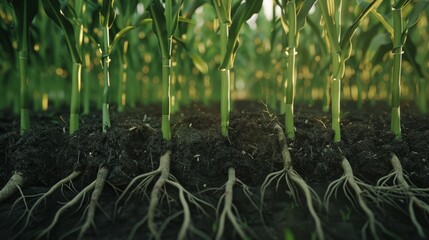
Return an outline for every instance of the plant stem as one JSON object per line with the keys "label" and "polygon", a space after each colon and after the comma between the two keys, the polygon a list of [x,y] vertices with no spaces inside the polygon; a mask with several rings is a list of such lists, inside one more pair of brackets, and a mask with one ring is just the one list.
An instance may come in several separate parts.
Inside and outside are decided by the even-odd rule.
{"label": "plant stem", "polygon": [[[294,121],[293,110],[295,90],[296,74],[296,50],[297,23],[296,8],[295,1],[288,1],[286,7],[287,14],[288,18],[289,27],[288,38],[288,46],[286,54],[288,59],[287,68],[286,79],[284,89],[285,99],[286,103],[285,114],[285,126],[286,134],[287,138],[294,140],[295,138]],[[284,17],[284,15],[281,16]]]}
{"label": "plant stem", "polygon": [[90,71],[89,54],[86,54],[85,61],[85,65],[86,65],[83,78],[84,85],[83,100],[83,114],[89,114],[90,112],[90,78],[89,80],[90,73],[89,75]]}
{"label": "plant stem", "polygon": [[23,135],[25,131],[29,130],[30,129],[29,106],[29,92],[28,85],[27,68],[28,64],[27,47],[27,38],[26,33],[23,38],[25,49],[20,50],[18,51],[19,59],[20,84],[20,105],[21,113],[20,130],[20,134]]}
{"label": "plant stem", "polygon": [[169,52],[167,56],[162,56],[162,97],[163,95],[162,104],[162,124],[161,126],[163,138],[166,140],[171,140],[170,121],[171,101],[170,97],[171,91],[170,84],[171,86],[171,78],[170,74],[171,68],[171,55],[172,37],[168,37],[168,46]]}
{"label": "plant stem", "polygon": [[109,111],[109,93],[110,83],[109,68],[109,64],[110,60],[108,52],[109,40],[109,28],[106,26],[102,26],[102,32],[103,36],[102,45],[102,64],[103,68],[104,86],[103,92],[102,115],[102,128],[103,132],[107,132],[107,130],[111,127]]}
{"label": "plant stem", "polygon": [[[229,118],[230,106],[230,70],[228,66],[226,69],[221,69],[221,107],[221,135],[224,137],[228,137]],[[225,54],[226,54],[228,38],[229,24],[227,23],[220,23],[221,53],[221,59],[224,59]]]}
{"label": "plant stem", "polygon": [[81,73],[82,65],[83,64],[74,62],[72,68],[72,84],[71,95],[70,116],[70,125],[69,132],[70,136],[72,134],[79,129],[79,115],[80,101],[81,79]]}
{"label": "plant stem", "polygon": [[402,16],[402,7],[393,9],[393,26],[394,30],[393,43],[393,47],[394,63],[393,67],[392,80],[391,113],[391,130],[394,135],[396,139],[401,139],[400,112],[400,96],[401,92],[400,83],[401,74],[402,56],[402,33],[403,29]]}

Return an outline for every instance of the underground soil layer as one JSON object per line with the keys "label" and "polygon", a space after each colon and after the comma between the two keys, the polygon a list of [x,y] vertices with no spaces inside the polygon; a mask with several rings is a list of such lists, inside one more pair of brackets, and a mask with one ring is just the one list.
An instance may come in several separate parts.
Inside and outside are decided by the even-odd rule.
{"label": "underground soil layer", "polygon": [[[171,176],[192,194],[216,207],[224,192],[223,187],[228,178],[228,168],[236,169],[236,176],[246,187],[235,185],[234,190],[234,211],[242,227],[251,239],[285,239],[286,234],[300,240],[315,237],[315,225],[305,204],[305,199],[299,189],[290,189],[283,179],[271,184],[266,191],[261,205],[260,187],[267,175],[283,168],[282,150],[274,127],[277,123],[284,127],[284,115],[273,114],[263,103],[248,101],[235,102],[230,118],[229,138],[220,137],[219,105],[207,106],[193,104],[172,115],[172,138],[170,142],[163,141],[160,130],[160,113],[158,108],[150,107],[130,110],[120,113],[111,111],[112,127],[106,134],[101,132],[101,114],[97,113],[81,116],[79,131],[69,137],[65,111],[33,114],[31,130],[19,137],[19,118],[6,112],[0,113],[0,187],[4,186],[15,170],[21,172],[25,180],[25,184],[18,193],[0,204],[0,236],[4,239],[33,239],[50,224],[56,212],[86,186],[96,179],[100,166],[107,166],[110,171],[104,188],[99,199],[93,227],[85,234],[84,239],[126,239],[136,224],[145,217],[148,211],[150,192],[158,175],[146,190],[136,191],[116,209],[115,204],[123,190],[135,176],[158,169],[160,158],[166,151],[171,150]],[[392,171],[390,160],[393,152],[398,157],[410,181],[420,188],[429,188],[429,120],[427,116],[418,115],[414,108],[407,105],[402,107],[402,140],[396,140],[390,132],[388,107],[384,106],[367,106],[359,111],[353,103],[345,103],[342,107],[341,125],[342,142],[333,143],[333,132],[330,128],[330,115],[321,111],[319,106],[296,106],[295,111],[296,140],[287,142],[291,156],[293,168],[322,199],[329,184],[342,176],[341,160],[343,156],[349,160],[356,178],[370,185],[375,185],[378,180]],[[360,232],[367,219],[356,203],[350,202],[341,187],[335,198],[331,198],[329,211],[317,207],[327,239],[354,239],[371,238],[370,234]],[[157,208],[155,218],[157,226],[162,229],[161,239],[175,239],[182,223],[182,208],[177,189],[167,185],[161,190],[169,193],[160,202]],[[418,239],[417,233],[407,213],[397,210],[390,205],[378,206],[377,202],[370,202],[370,206],[379,222],[390,232],[401,239]],[[51,239],[75,239],[77,235],[65,235],[69,230],[82,224],[86,206],[90,197],[89,193],[81,202],[64,213],[49,235]],[[193,228],[204,234],[188,233],[187,239],[199,239],[203,236],[213,239],[216,233],[218,212],[206,205],[204,212],[190,204]],[[73,171],[82,171],[81,175],[46,198],[36,210],[22,233],[15,235],[25,227],[25,215],[38,198],[60,180],[69,175]],[[152,237],[145,223],[135,231],[134,239],[147,239]],[[238,234],[227,220],[223,239],[239,239]],[[428,216],[417,212],[417,216],[424,228],[429,229]],[[406,208],[402,200],[391,200]],[[292,191],[298,193],[294,202]]]}

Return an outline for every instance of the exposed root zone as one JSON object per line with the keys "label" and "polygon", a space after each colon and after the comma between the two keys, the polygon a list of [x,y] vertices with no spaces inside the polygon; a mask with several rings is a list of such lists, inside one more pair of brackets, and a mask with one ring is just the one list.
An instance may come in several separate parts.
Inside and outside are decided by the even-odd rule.
{"label": "exposed root zone", "polygon": [[237,181],[235,174],[235,168],[228,168],[228,179],[225,185],[225,190],[223,195],[219,202],[219,207],[223,199],[224,205],[218,221],[218,227],[216,235],[216,239],[218,240],[222,238],[224,231],[225,224],[226,220],[226,215],[239,235],[241,239],[249,239],[244,230],[240,225],[236,215],[233,212],[233,188]]}
{"label": "exposed root zone", "polygon": [[[382,229],[385,233],[390,235],[388,231],[384,228],[382,224],[376,220],[374,212],[370,208],[367,203],[365,196],[370,199],[375,200],[375,197],[371,195],[375,192],[375,187],[364,183],[358,179],[354,176],[352,168],[348,160],[344,156],[341,164],[344,173],[342,177],[332,182],[328,187],[324,198],[327,210],[329,207],[329,200],[333,193],[337,194],[337,190],[340,185],[344,186],[343,187],[344,193],[349,201],[353,204],[355,199],[360,208],[366,215],[368,220],[362,229],[362,238],[366,238],[366,230],[368,226],[370,230],[371,234],[374,239],[380,239],[377,230],[377,226]],[[352,193],[349,193],[347,186],[351,188]],[[364,188],[365,190],[361,189]]]}
{"label": "exposed root zone", "polygon": [[296,202],[297,197],[296,196],[294,184],[296,184],[302,191],[306,200],[306,205],[315,223],[316,227],[316,233],[319,239],[324,240],[324,233],[322,227],[321,221],[315,210],[314,206],[313,201],[320,202],[320,200],[318,196],[313,189],[308,186],[308,185],[299,175],[292,167],[292,161],[291,157],[283,130],[277,123],[274,127],[278,135],[278,140],[282,147],[282,156],[284,168],[279,171],[268,174],[261,186],[261,210],[266,189],[273,181],[277,179],[276,188],[279,184],[281,178],[285,177],[286,182],[289,189],[291,190],[292,196]]}
{"label": "exposed root zone", "polygon": [[[419,209],[425,214],[429,214],[429,207],[428,203],[420,199],[419,196],[428,199],[429,197],[429,189],[423,189],[414,187],[412,183],[408,179],[404,173],[402,166],[398,158],[395,154],[392,154],[391,163],[393,168],[393,172],[379,180],[378,185],[383,189],[392,192],[396,195],[401,195],[406,197],[408,201],[408,213],[414,226],[415,226],[420,237],[425,238],[426,236],[425,232],[423,227],[418,220],[415,212],[415,208]],[[393,177],[393,186],[386,186],[386,182]]]}
{"label": "exposed root zone", "polygon": [[[150,195],[150,199],[147,216],[146,216],[134,226],[129,237],[130,240],[134,235],[139,227],[146,221],[151,235],[156,239],[160,239],[163,230],[165,226],[158,229],[155,219],[156,210],[160,200],[164,196],[161,194],[167,194],[165,188],[167,184],[176,188],[179,192],[179,201],[183,209],[183,221],[178,234],[178,239],[186,239],[188,231],[191,231],[203,238],[207,237],[192,226],[191,211],[188,202],[193,204],[204,213],[205,212],[201,204],[214,208],[212,205],[194,196],[181,185],[177,181],[170,173],[170,158],[171,152],[167,151],[160,159],[160,163],[158,169],[154,171],[137,176],[132,180],[118,199],[115,205],[115,213],[118,208],[120,201],[128,194],[127,202],[134,192],[141,190],[145,193],[149,184],[156,175],[160,174],[160,176],[155,183]],[[132,187],[137,183],[137,187]],[[177,217],[175,213],[173,217]]]}
{"label": "exposed root zone", "polygon": [[45,193],[36,201],[28,212],[26,220],[23,227],[21,229],[16,236],[19,236],[28,226],[30,222],[30,219],[34,217],[33,215],[38,206],[57,190],[62,187],[66,184],[72,181],[77,177],[81,175],[81,171],[73,171],[72,173],[63,179],[59,181],[55,184]]}
{"label": "exposed root zone", "polygon": [[106,181],[106,179],[109,173],[109,168],[108,170],[107,166],[103,166],[99,169],[95,183],[94,190],[91,196],[90,202],[87,208],[87,217],[85,222],[82,226],[77,239],[81,239],[91,226],[95,227],[94,222],[95,212],[97,205],[98,207],[98,202]]}

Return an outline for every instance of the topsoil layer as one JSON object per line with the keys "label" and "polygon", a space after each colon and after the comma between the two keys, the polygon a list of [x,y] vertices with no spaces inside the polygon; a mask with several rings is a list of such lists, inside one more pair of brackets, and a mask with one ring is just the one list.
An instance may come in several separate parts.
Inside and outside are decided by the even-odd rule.
{"label": "topsoil layer", "polygon": [[[120,193],[135,176],[158,168],[159,159],[167,150],[171,150],[171,173],[181,185],[198,197],[216,206],[223,193],[222,187],[227,180],[227,172],[230,167],[235,168],[237,178],[247,185],[253,194],[246,196],[242,187],[236,186],[234,193],[234,203],[240,220],[250,237],[258,239],[268,236],[273,239],[283,239],[285,232],[292,233],[296,239],[307,239],[314,235],[315,227],[299,188],[297,202],[293,201],[290,189],[284,179],[272,183],[265,194],[262,216],[259,212],[261,195],[259,188],[267,175],[282,168],[281,148],[274,127],[277,122],[283,127],[285,116],[272,114],[262,103],[248,102],[237,102],[231,115],[229,137],[224,139],[219,133],[220,120],[217,106],[206,107],[196,104],[172,115],[172,139],[169,143],[162,139],[160,128],[160,113],[158,108],[147,108],[119,113],[112,112],[112,128],[105,134],[101,132],[101,113],[81,116],[80,130],[69,137],[66,120],[67,116],[60,113],[46,113],[32,116],[32,129],[20,138],[18,118],[0,112],[0,186],[4,186],[15,170],[24,173],[26,183],[22,191],[25,199],[16,195],[9,200],[0,204],[0,236],[11,238],[22,229],[23,223],[19,218],[37,199],[38,194],[46,192],[51,186],[75,170],[84,172],[81,176],[51,196],[41,205],[28,226],[18,239],[31,239],[49,225],[58,209],[96,178],[97,170],[106,164],[110,170],[108,182],[102,193],[95,219],[96,228],[86,234],[86,239],[125,239],[135,224],[145,217],[152,185],[145,191],[136,193],[114,213],[114,205]],[[390,160],[393,152],[398,156],[410,181],[420,188],[429,188],[429,117],[417,115],[409,106],[402,106],[402,140],[396,140],[390,132],[390,122],[387,107],[368,107],[363,110],[355,110],[353,104],[344,105],[341,119],[342,141],[334,144],[329,114],[321,112],[319,107],[298,106],[295,110],[296,139],[288,142],[294,169],[322,198],[327,186],[343,174],[340,162],[343,156],[349,160],[356,178],[368,184],[375,185],[379,179],[392,171]],[[319,210],[327,237],[335,239],[362,239],[361,230],[367,220],[364,213],[348,201],[341,186],[337,194],[337,200],[331,200],[330,212]],[[417,234],[408,215],[389,206],[376,206],[376,201],[369,201],[378,221],[384,224],[387,230],[404,239],[417,238]],[[64,213],[57,226],[50,234],[51,239],[57,239],[73,228],[79,226],[89,197],[85,198],[80,209],[76,207]],[[175,188],[167,187],[168,196],[159,204],[156,218],[160,228],[168,217],[182,210]],[[216,212],[207,207],[207,216],[192,206],[192,225],[212,239],[216,229]],[[180,215],[169,222],[162,235],[163,239],[176,238],[183,217]],[[151,236],[144,223],[136,232],[135,239],[146,239]],[[230,223],[226,222],[225,240],[238,238]],[[421,215],[417,216],[424,227],[429,227],[428,221]],[[200,234],[191,233],[187,236],[192,239],[200,239]],[[393,198],[400,206],[402,201]],[[74,240],[76,235],[66,236]]]}

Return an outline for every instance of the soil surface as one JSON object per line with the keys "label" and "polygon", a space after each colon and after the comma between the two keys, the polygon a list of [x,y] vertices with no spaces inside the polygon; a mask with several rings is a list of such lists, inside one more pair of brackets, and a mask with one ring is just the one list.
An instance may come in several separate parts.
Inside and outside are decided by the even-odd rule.
{"label": "soil surface", "polygon": [[[53,221],[56,212],[96,178],[99,166],[107,166],[110,171],[96,211],[94,226],[85,235],[84,239],[125,239],[135,230],[134,239],[151,239],[147,224],[135,227],[147,214],[151,191],[158,175],[148,184],[146,189],[134,187],[135,191],[118,201],[120,195],[134,177],[158,169],[160,156],[171,150],[171,177],[196,197],[209,203],[214,207],[203,206],[203,211],[190,202],[193,231],[188,232],[187,239],[214,239],[218,226],[216,208],[224,193],[224,185],[228,179],[228,168],[236,169],[236,176],[245,186],[236,184],[233,194],[234,212],[247,235],[253,239],[285,239],[287,234],[299,239],[309,239],[315,236],[315,225],[306,205],[304,196],[297,186],[289,186],[285,178],[274,181],[268,186],[261,205],[260,187],[267,175],[283,168],[282,151],[274,126],[277,122],[283,127],[285,117],[269,111],[262,103],[245,101],[235,102],[230,118],[230,130],[228,139],[219,134],[220,122],[217,105],[208,107],[196,104],[185,108],[172,115],[172,139],[169,143],[162,139],[160,128],[160,107],[146,107],[118,113],[111,111],[112,127],[106,134],[101,132],[101,114],[97,113],[81,116],[80,130],[71,136],[67,133],[67,111],[35,114],[31,117],[33,128],[23,136],[19,137],[19,118],[7,112],[0,112],[0,187],[4,186],[14,171],[20,171],[25,178],[25,185],[18,194],[0,204],[0,236],[4,239],[33,239]],[[350,163],[356,178],[368,185],[376,185],[378,180],[393,171],[390,161],[393,152],[398,157],[412,186],[422,188],[422,193],[429,194],[429,117],[418,115],[414,108],[408,105],[402,106],[402,140],[396,140],[390,132],[390,115],[386,106],[368,106],[358,111],[353,103],[344,103],[341,118],[342,142],[333,143],[333,132],[330,128],[330,114],[321,112],[321,107],[295,106],[296,139],[288,142],[293,168],[317,194],[322,202],[328,185],[343,175],[341,160],[345,157]],[[336,195],[331,197],[328,211],[314,200],[327,239],[352,239],[373,238],[369,230],[361,232],[368,219],[355,200],[350,202],[346,196],[355,196],[351,190],[340,185]],[[386,231],[378,228],[380,238],[420,239],[406,209],[408,205],[405,196],[392,194],[388,196],[391,204],[366,196],[368,205],[374,212],[377,221],[383,225]],[[163,190],[169,194],[161,198],[156,213],[157,228],[162,230],[161,239],[176,239],[183,220],[182,207],[177,189],[167,185]],[[49,235],[50,239],[75,239],[78,233],[69,231],[82,225],[91,194],[87,194],[82,201],[63,213]],[[73,171],[82,171],[81,175],[50,195],[34,212],[29,222],[25,224],[26,215],[33,204],[58,181],[69,175]],[[226,220],[224,239],[240,239],[231,222]],[[421,209],[415,208],[417,218],[429,236],[429,222]],[[420,199],[429,204],[427,194]],[[297,197],[295,202],[292,193]]]}

